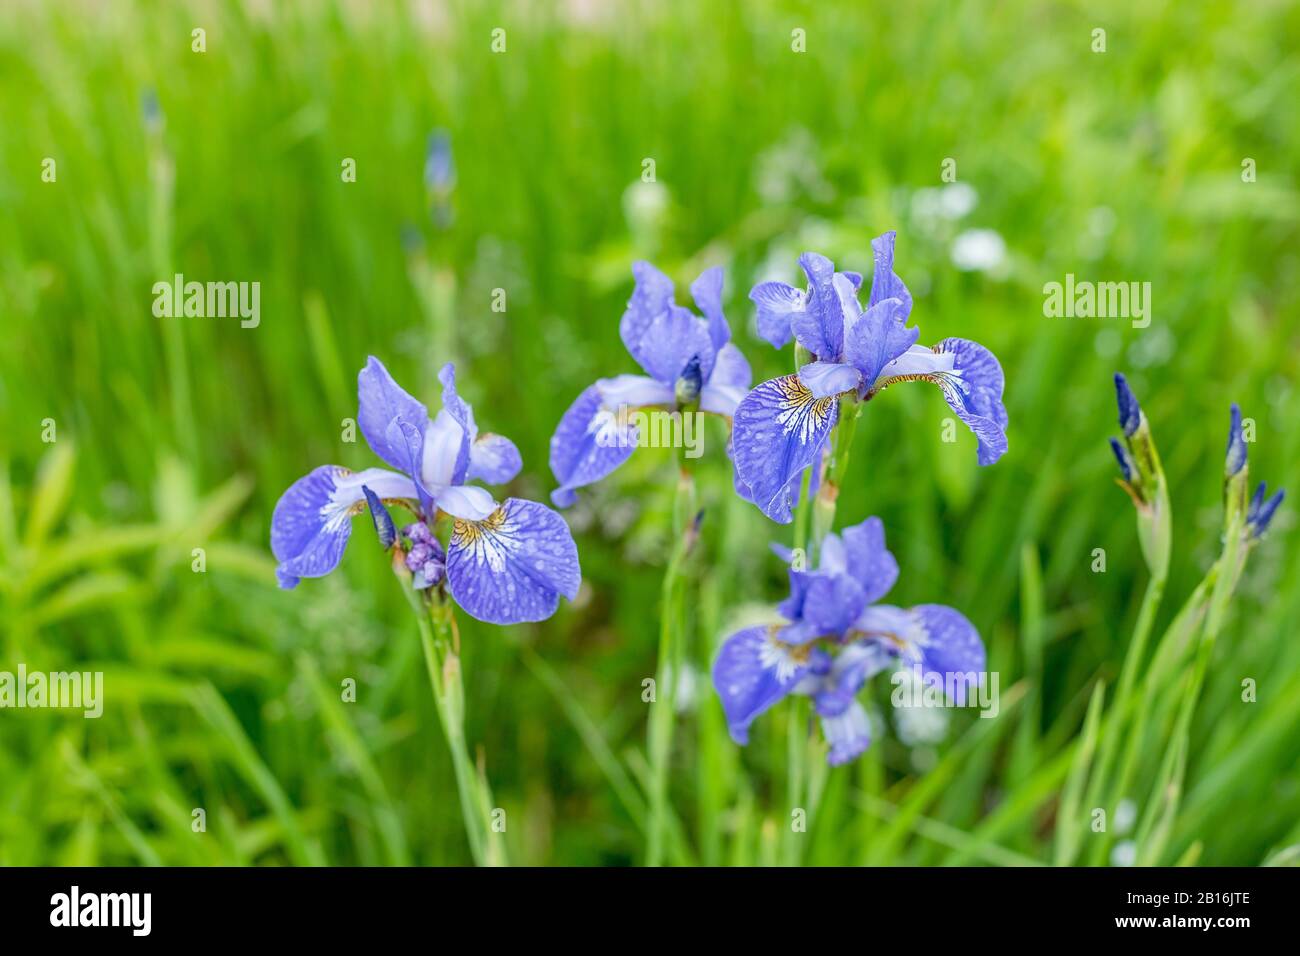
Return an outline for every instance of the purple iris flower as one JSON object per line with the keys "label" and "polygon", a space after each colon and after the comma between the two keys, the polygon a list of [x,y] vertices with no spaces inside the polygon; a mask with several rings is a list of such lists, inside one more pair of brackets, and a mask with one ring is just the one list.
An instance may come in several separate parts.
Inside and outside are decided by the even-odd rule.
{"label": "purple iris flower", "polygon": [[[424,405],[402,389],[379,360],[371,356],[358,377],[358,424],[373,452],[394,470],[372,467],[356,473],[335,465],[320,466],[290,486],[277,503],[272,520],[271,542],[281,588],[294,588],[302,577],[322,577],[338,566],[351,533],[351,518],[370,507],[383,544],[395,544],[395,529],[379,502],[404,505],[418,517],[402,531],[410,546],[403,556],[418,588],[446,584],[454,601],[472,616],[488,623],[504,624],[542,620],[554,614],[561,594],[573,601],[580,583],[579,560],[571,534],[561,515],[541,503],[511,497],[499,504],[488,490],[469,481],[501,484],[512,480],[522,466],[518,450],[507,437],[479,432],[471,407],[456,394],[454,366],[448,363],[440,373],[443,407],[432,420]],[[452,527],[446,550],[434,537],[437,520],[445,515]]]}
{"label": "purple iris flower", "polygon": [[788,524],[802,473],[820,460],[838,416],[838,399],[843,395],[866,401],[897,382],[921,380],[938,385],[952,410],[978,437],[978,462],[992,465],[1006,450],[1007,414],[1002,402],[1004,376],[998,360],[985,347],[968,340],[948,337],[930,349],[916,344],[920,330],[906,325],[913,303],[909,291],[893,270],[895,233],[890,231],[872,240],[875,267],[866,311],[857,297],[863,278],[855,273],[837,273],[832,262],[819,254],[807,252],[798,260],[809,281],[805,291],[781,282],[760,282],[749,294],[758,307],[757,321],[761,336],[780,349],[792,337],[815,358],[797,372],[764,382],[752,390],[735,410],[733,441],[739,490],[774,520]]}
{"label": "purple iris flower", "polygon": [[904,608],[876,603],[891,589],[898,576],[898,564],[886,547],[881,519],[874,517],[823,539],[819,567],[814,571],[789,571],[791,594],[778,608],[788,624],[750,627],[731,636],[725,641],[713,670],[714,685],[721,699],[731,736],[739,744],[746,745],[751,722],[792,692],[811,697],[830,747],[828,762],[835,766],[858,757],[871,744],[867,714],[855,696],[869,678],[899,664],[916,669],[924,679],[954,692],[953,704],[965,704],[966,690],[985,669],[985,651],[976,629],[960,612],[944,605],[930,604]]}
{"label": "purple iris flower", "polygon": [[581,393],[562,417],[550,443],[550,466],[560,485],[551,495],[558,507],[567,507],[576,501],[575,489],[599,481],[622,465],[637,446],[638,430],[627,414],[645,408],[708,412],[730,420],[751,382],[751,370],[741,351],[730,341],[731,333],[722,309],[723,270],[718,266],[704,271],[691,286],[691,293],[704,318],[675,303],[673,281],[646,261],[633,263],[635,287],[620,322],[620,334],[627,350],[648,375],[625,374],[600,379]]}

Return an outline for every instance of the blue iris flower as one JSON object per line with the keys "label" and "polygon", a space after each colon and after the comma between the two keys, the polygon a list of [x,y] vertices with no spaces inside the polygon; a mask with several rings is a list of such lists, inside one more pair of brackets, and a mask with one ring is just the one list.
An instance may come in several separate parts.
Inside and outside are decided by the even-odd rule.
{"label": "blue iris flower", "polygon": [[627,461],[638,443],[638,428],[626,415],[639,409],[694,410],[715,414],[730,420],[751,382],[751,370],[741,351],[730,341],[731,333],[722,309],[723,269],[717,267],[704,271],[691,286],[691,293],[704,318],[675,303],[673,281],[646,261],[637,261],[632,268],[636,285],[620,322],[620,335],[627,349],[647,375],[624,374],[601,379],[583,391],[564,414],[550,443],[550,466],[560,485],[551,495],[558,507],[567,507],[576,501],[575,489],[600,481]]}
{"label": "blue iris flower", "polygon": [[823,541],[817,570],[789,572],[791,594],[778,608],[787,624],[750,627],[727,638],[713,670],[714,685],[721,699],[731,736],[739,745],[747,744],[750,725],[758,716],[792,693],[811,697],[830,748],[827,760],[834,766],[858,757],[871,744],[867,714],[855,696],[868,679],[879,672],[900,665],[916,669],[924,679],[954,691],[954,704],[965,704],[966,687],[985,670],[985,651],[976,629],[959,611],[934,603],[907,608],[878,604],[898,578],[898,564],[886,548],[882,521],[874,516],[838,535],[829,533]]}
{"label": "blue iris flower", "polygon": [[872,241],[875,269],[865,312],[858,297],[863,278],[855,273],[837,273],[830,259],[808,252],[798,260],[809,282],[805,291],[781,282],[761,282],[749,294],[758,307],[757,320],[760,335],[779,349],[792,337],[815,358],[795,373],[764,382],[746,396],[735,411],[733,440],[738,490],[774,520],[788,524],[803,471],[820,462],[838,415],[838,399],[844,395],[864,402],[895,382],[922,380],[938,385],[952,410],[978,437],[978,463],[988,466],[1006,452],[1007,414],[1002,402],[1004,376],[996,357],[984,347],[966,339],[946,338],[930,349],[916,344],[920,330],[906,325],[912,306],[911,294],[893,270],[895,232],[887,232]]}
{"label": "blue iris flower", "polygon": [[[396,543],[392,520],[376,511],[378,501],[408,507],[419,519],[402,530],[411,545],[404,558],[418,588],[445,584],[456,603],[478,620],[499,624],[544,620],[555,612],[561,594],[573,601],[580,583],[579,560],[571,534],[561,515],[541,503],[511,497],[499,504],[488,490],[470,481],[500,484],[511,481],[522,467],[518,450],[507,437],[479,432],[471,407],[457,395],[454,367],[448,363],[440,373],[443,407],[432,420],[424,405],[402,389],[379,360],[371,356],[358,377],[358,424],[370,448],[394,471],[375,467],[356,472],[334,465],[320,466],[290,486],[277,502],[272,519],[271,542],[281,588],[294,588],[302,577],[322,577],[337,568],[351,533],[351,518],[370,507],[384,546]],[[433,535],[439,517],[450,518],[451,532],[445,551]]]}

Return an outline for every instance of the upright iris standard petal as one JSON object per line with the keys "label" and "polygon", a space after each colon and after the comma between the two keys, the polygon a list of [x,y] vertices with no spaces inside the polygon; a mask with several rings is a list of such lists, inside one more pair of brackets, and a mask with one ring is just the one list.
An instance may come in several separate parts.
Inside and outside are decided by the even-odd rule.
{"label": "upright iris standard petal", "polygon": [[459,435],[450,424],[439,426],[446,429],[448,444],[455,443],[455,451],[449,484],[461,484],[465,479],[469,466],[471,445],[477,437],[477,428],[472,409],[459,395],[456,388],[454,364],[448,363],[439,371],[439,380],[443,386],[442,398],[443,408],[439,416],[440,420],[445,416],[459,428]]}
{"label": "upright iris standard petal", "polygon": [[820,359],[828,361],[838,361],[842,353],[845,318],[841,302],[834,286],[834,265],[829,259],[816,253],[808,252],[800,256],[799,263],[808,278],[807,304],[805,310],[791,314],[791,328],[796,339],[801,345]]}
{"label": "upright iris standard petal", "polygon": [[466,476],[467,480],[480,480],[488,484],[506,484],[514,479],[522,468],[522,458],[516,446],[510,439],[498,434],[484,433],[474,440],[470,447],[468,472]]}
{"label": "upright iris standard petal", "polygon": [[648,334],[653,323],[662,315],[666,314],[673,303],[674,284],[668,277],[648,262],[638,261],[633,263],[634,289],[620,322],[620,335],[627,350],[637,362],[651,374],[648,351],[652,344],[647,342]]}
{"label": "upright iris standard petal", "polygon": [[691,286],[692,297],[707,321],[708,334],[715,352],[729,342],[731,333],[722,308],[723,271],[722,267],[713,267],[702,273]]}
{"label": "upright iris standard petal", "polygon": [[738,404],[745,396],[752,380],[752,373],[749,364],[739,349],[733,344],[728,342],[719,349],[712,374],[702,389],[700,397],[700,410],[732,418]]}
{"label": "upright iris standard petal", "polygon": [[728,638],[721,649],[713,670],[713,683],[722,703],[730,735],[737,744],[743,745],[748,742],[748,730],[753,720],[789,694],[808,671],[806,663],[797,660],[776,640],[771,627],[757,626],[740,631]]}
{"label": "upright iris standard petal", "polygon": [[748,295],[757,307],[756,321],[759,335],[775,347],[782,348],[789,342],[793,334],[791,326],[793,315],[805,310],[805,293],[786,283],[777,281],[767,281],[754,286]]}
{"label": "upright iris standard petal", "polygon": [[605,477],[627,461],[635,449],[638,436],[636,427],[620,421],[614,412],[603,408],[599,385],[592,385],[581,394],[564,414],[550,442],[549,465],[560,486],[552,494],[552,500],[558,507],[568,507],[576,501],[575,489],[591,484]]}
{"label": "upright iris standard petal", "polygon": [[277,578],[282,588],[294,588],[301,577],[321,577],[335,569],[340,561],[351,533],[351,517],[365,510],[366,486],[380,499],[415,499],[417,494],[414,484],[406,476],[375,468],[356,473],[336,465],[324,465],[294,482],[283,494],[277,503],[272,516],[271,543],[273,553],[278,561]]}
{"label": "upright iris standard petal", "polygon": [[559,514],[539,503],[511,498],[483,521],[456,520],[447,551],[446,572],[451,593],[456,602],[472,616],[487,623],[506,624],[545,620],[556,611],[560,594],[573,601],[581,581],[577,550],[567,525]]}
{"label": "upright iris standard petal", "polygon": [[874,603],[884,597],[897,581],[899,570],[896,559],[886,547],[883,522],[873,515],[858,525],[844,529],[841,533],[845,558],[846,573],[852,574],[862,587],[866,604]]}
{"label": "upright iris standard petal", "polygon": [[762,383],[749,393],[736,409],[733,424],[733,444],[738,475],[751,492],[755,504],[776,522],[787,523],[791,520],[792,485],[807,467],[818,461],[825,441],[837,419],[837,404],[833,398],[816,398],[799,380],[798,375],[788,375]]}
{"label": "upright iris standard petal", "polygon": [[688,310],[673,303],[673,282],[647,262],[637,262],[632,266],[636,285],[620,323],[620,334],[629,352],[649,375],[664,384],[673,385],[684,367],[694,357],[699,357],[705,378],[711,371],[717,349],[710,338],[709,326]]}
{"label": "upright iris standard petal", "polygon": [[903,322],[910,315],[912,304],[912,297],[905,284],[895,273],[893,268],[896,236],[896,232],[891,230],[872,240],[874,269],[868,303],[868,308],[873,307],[886,299],[897,298],[901,303]]}
{"label": "upright iris standard petal", "polygon": [[358,376],[358,424],[367,442],[376,455],[390,466],[409,474],[417,474],[420,462],[420,449],[411,447],[400,428],[393,429],[394,422],[404,423],[422,432],[429,417],[425,406],[411,396],[397,384],[383,364],[372,355]]}

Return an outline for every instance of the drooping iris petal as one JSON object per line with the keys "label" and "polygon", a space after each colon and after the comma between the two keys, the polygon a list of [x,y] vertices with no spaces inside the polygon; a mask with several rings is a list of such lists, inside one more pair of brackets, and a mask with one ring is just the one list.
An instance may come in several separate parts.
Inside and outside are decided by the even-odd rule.
{"label": "drooping iris petal", "polygon": [[442,511],[455,518],[471,521],[482,521],[491,516],[497,509],[498,505],[487,490],[477,486],[463,485],[440,489],[435,496],[436,505]]}
{"label": "drooping iris petal", "polygon": [[784,282],[770,281],[755,285],[748,296],[757,306],[757,327],[760,336],[778,349],[784,347],[792,337],[791,321],[794,313],[803,311],[805,307],[805,293]]}
{"label": "drooping iris petal", "polygon": [[815,397],[799,380],[798,375],[788,375],[764,382],[751,391],[737,407],[733,421],[733,444],[738,474],[749,490],[755,503],[772,519],[782,524],[790,521],[793,495],[789,485],[799,480],[803,470],[818,461],[825,441],[836,421],[838,409],[835,399]]}
{"label": "drooping iris petal", "polygon": [[883,523],[880,518],[872,516],[858,525],[846,528],[841,532],[846,572],[853,575],[863,588],[865,603],[870,604],[880,600],[893,586],[898,579],[899,569],[896,559],[886,547]]}
{"label": "drooping iris petal", "polygon": [[942,682],[951,692],[952,702],[960,707],[965,704],[967,690],[985,669],[986,658],[985,649],[975,628],[965,616],[953,608],[936,604],[924,604],[909,609],[923,635],[921,646],[921,675],[928,681]]}
{"label": "drooping iris petal", "polygon": [[906,286],[893,270],[896,231],[889,231],[872,240],[874,269],[868,303],[868,308],[872,307],[889,298],[898,298],[902,305],[902,320],[905,321],[912,309],[912,298]]}
{"label": "drooping iris petal", "polygon": [[798,373],[799,381],[817,398],[829,398],[858,388],[862,375],[853,365],[819,361],[802,366]]}
{"label": "drooping iris petal", "polygon": [[602,408],[599,385],[593,385],[584,390],[565,413],[550,441],[549,465],[560,486],[551,495],[553,503],[559,507],[568,507],[576,501],[575,489],[598,481],[614,471],[630,457],[636,447],[637,433],[635,426],[620,421],[614,412]]}
{"label": "drooping iris petal", "polygon": [[422,432],[428,417],[426,407],[407,393],[398,385],[380,360],[371,355],[358,376],[358,424],[367,442],[376,455],[391,467],[412,474],[419,470],[419,457],[412,458],[413,451],[404,439],[395,445],[391,441],[393,434],[402,437],[402,431],[395,432],[389,428],[396,421],[402,421]]}
{"label": "drooping iris petal", "polygon": [[557,610],[560,594],[573,601],[581,581],[578,553],[567,524],[559,514],[540,503],[509,498],[484,521],[456,520],[447,551],[446,574],[452,597],[467,613],[487,623],[506,624],[545,620]]}
{"label": "drooping iris petal", "polygon": [[864,390],[872,388],[881,373],[889,364],[903,355],[914,345],[919,335],[919,328],[905,326],[907,313],[900,298],[889,298],[872,305],[845,333],[845,357],[861,373],[861,383]]}
{"label": "drooping iris petal", "polygon": [[520,472],[522,465],[522,458],[515,444],[504,436],[491,433],[483,433],[471,445],[469,466],[466,477],[469,480],[480,480],[488,484],[504,484],[510,482]]}
{"label": "drooping iris petal", "polygon": [[752,379],[751,369],[742,352],[734,344],[727,342],[719,349],[712,374],[702,389],[700,397],[700,410],[729,417],[733,416],[737,406],[747,393]]}
{"label": "drooping iris petal", "polygon": [[818,711],[824,736],[830,746],[827,758],[828,765],[837,766],[853,761],[868,749],[871,743],[870,724],[865,710],[857,700],[837,692],[829,692],[818,700]]}
{"label": "drooping iris petal", "polygon": [[797,341],[821,360],[838,361],[842,353],[845,320],[840,301],[834,287],[834,267],[832,261],[817,253],[807,252],[800,256],[799,263],[808,278],[807,304],[804,311],[793,313],[791,317],[791,329]]}
{"label": "drooping iris petal", "polygon": [[277,578],[281,587],[288,589],[296,586],[300,578],[324,576],[338,566],[350,535],[352,516],[365,510],[365,487],[369,487],[378,499],[416,499],[417,493],[414,483],[404,475],[376,468],[356,473],[336,465],[324,465],[294,482],[282,495],[272,512],[271,549],[278,562]]}
{"label": "drooping iris petal", "polygon": [[807,665],[794,658],[773,638],[772,627],[756,626],[738,632],[729,637],[723,645],[713,669],[713,682],[721,701],[731,737],[737,744],[744,745],[748,742],[748,730],[754,719],[789,694],[808,670]]}
{"label": "drooping iris petal", "polygon": [[976,629],[959,611],[943,605],[927,604],[906,609],[885,605],[873,605],[866,608],[854,626],[869,641],[873,641],[898,654],[907,665],[917,669],[926,681],[943,685],[952,690],[953,703],[964,704],[967,680],[959,675],[977,675],[985,669],[985,651]]}
{"label": "drooping iris petal", "polygon": [[943,339],[934,349],[941,355],[951,354],[954,358],[954,377],[937,376],[936,381],[949,405],[958,416],[978,436],[978,464],[991,465],[1007,451],[1006,428],[1009,420],[1002,399],[1004,388],[1004,375],[998,360],[988,349],[972,341],[958,338]]}
{"label": "drooping iris petal", "polygon": [[704,271],[691,286],[692,297],[707,321],[709,335],[715,352],[729,342],[731,333],[722,308],[723,271],[722,267],[714,267]]}

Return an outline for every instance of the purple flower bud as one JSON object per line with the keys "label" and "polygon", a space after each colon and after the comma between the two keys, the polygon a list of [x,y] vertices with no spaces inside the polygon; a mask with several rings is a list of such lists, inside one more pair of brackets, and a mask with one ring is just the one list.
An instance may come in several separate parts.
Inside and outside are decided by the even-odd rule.
{"label": "purple flower bud", "polygon": [[1230,413],[1230,427],[1225,462],[1225,472],[1228,477],[1234,476],[1245,466],[1247,459],[1247,451],[1243,435],[1241,411],[1237,403],[1232,403]]}

